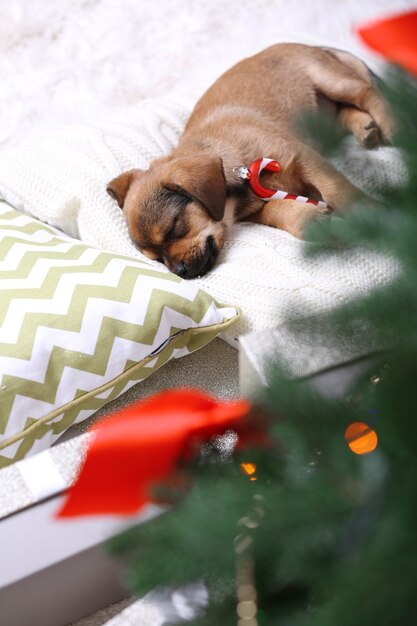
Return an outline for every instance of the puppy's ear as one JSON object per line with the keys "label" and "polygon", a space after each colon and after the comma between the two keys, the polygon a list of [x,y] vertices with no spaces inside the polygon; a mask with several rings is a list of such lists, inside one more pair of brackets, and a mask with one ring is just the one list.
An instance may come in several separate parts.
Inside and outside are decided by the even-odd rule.
{"label": "puppy's ear", "polygon": [[180,187],[189,195],[200,203],[215,220],[219,221],[223,218],[226,199],[226,181],[223,169],[222,159],[219,157],[208,158],[206,156],[190,159],[181,159],[178,167],[175,171],[173,177],[174,183]]}
{"label": "puppy's ear", "polygon": [[128,191],[131,184],[134,178],[142,173],[142,170],[135,169],[124,172],[114,179],[108,183],[106,190],[111,197],[116,200],[120,208],[123,209],[124,202]]}

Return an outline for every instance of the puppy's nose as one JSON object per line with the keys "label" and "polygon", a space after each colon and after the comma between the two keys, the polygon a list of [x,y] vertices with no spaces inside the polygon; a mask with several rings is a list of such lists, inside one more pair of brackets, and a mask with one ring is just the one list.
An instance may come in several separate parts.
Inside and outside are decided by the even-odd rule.
{"label": "puppy's nose", "polygon": [[175,274],[181,277],[183,277],[186,275],[187,271],[187,267],[182,261],[175,266],[173,270]]}

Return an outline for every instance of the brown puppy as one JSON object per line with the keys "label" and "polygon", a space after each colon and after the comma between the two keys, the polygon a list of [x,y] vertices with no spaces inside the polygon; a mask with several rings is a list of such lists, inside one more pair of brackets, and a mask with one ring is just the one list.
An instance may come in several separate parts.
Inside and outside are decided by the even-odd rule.
{"label": "brown puppy", "polygon": [[265,203],[252,193],[244,180],[238,178],[234,169],[263,157],[275,158],[281,165],[281,173],[273,174],[264,172],[262,176],[267,186],[326,201],[336,210],[343,211],[361,192],[354,186],[297,133],[294,120],[302,112],[321,107],[329,111],[366,147],[373,147],[390,138],[393,131],[392,121],[365,65],[350,54],[336,50],[293,44],[279,44],[239,63],[219,78],[196,105],[177,147],[170,155],[154,161],[147,171],[133,170],[124,173],[109,183],[107,190],[124,210],[132,240],[142,252],[151,258],[163,261],[171,271],[187,279],[202,275],[211,269],[223,244],[226,230],[236,221],[246,219],[283,229],[300,238],[307,221],[317,216],[323,209],[293,200],[273,200]]}

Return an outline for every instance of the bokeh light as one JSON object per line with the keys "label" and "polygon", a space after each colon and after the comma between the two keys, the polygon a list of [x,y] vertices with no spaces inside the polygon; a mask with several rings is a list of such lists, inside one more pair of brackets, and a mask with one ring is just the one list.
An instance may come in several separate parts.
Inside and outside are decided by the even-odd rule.
{"label": "bokeh light", "polygon": [[246,463],[241,463],[240,466],[242,470],[243,473],[248,476],[251,481],[253,481],[257,480],[257,478],[255,474],[256,472],[256,464],[248,462]]}
{"label": "bokeh light", "polygon": [[354,422],[347,427],[345,433],[345,439],[351,451],[359,455],[367,454],[375,450],[378,444],[378,438],[376,433],[366,422]]}

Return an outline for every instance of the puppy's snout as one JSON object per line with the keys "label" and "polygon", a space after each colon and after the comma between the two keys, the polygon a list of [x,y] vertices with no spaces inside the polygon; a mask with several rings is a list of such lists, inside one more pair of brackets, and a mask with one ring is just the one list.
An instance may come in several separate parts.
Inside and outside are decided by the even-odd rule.
{"label": "puppy's snout", "polygon": [[183,278],[185,277],[187,273],[187,269],[188,269],[185,263],[183,262],[179,262],[181,263],[177,263],[173,269],[173,272],[177,275]]}
{"label": "puppy's snout", "polygon": [[213,236],[209,235],[205,241],[203,248],[199,250],[199,253],[195,253],[184,259],[178,260],[171,259],[168,265],[172,272],[184,279],[189,279],[206,274],[213,266],[217,258],[219,251],[219,249]]}

